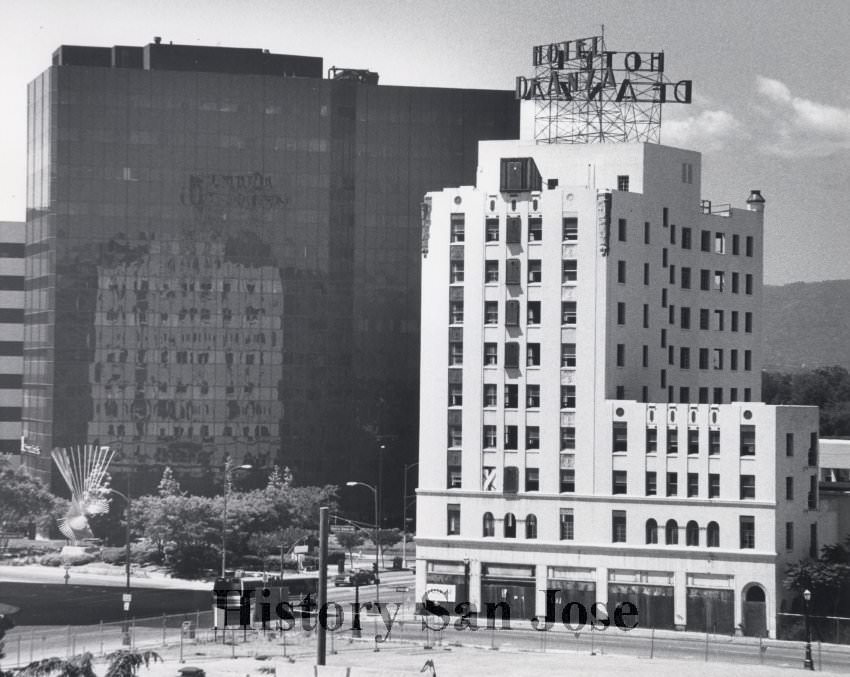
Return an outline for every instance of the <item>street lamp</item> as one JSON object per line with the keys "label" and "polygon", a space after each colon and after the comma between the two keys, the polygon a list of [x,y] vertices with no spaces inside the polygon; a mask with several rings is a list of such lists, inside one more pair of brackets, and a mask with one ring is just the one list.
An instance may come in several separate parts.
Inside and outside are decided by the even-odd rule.
{"label": "street lamp", "polygon": [[127,495],[113,488],[107,488],[106,492],[116,495],[124,500],[126,504],[125,552],[125,591],[123,599],[124,619],[124,627],[122,632],[124,636],[124,644],[129,644],[129,611],[131,600],[131,514],[132,504],[129,490],[130,476],[128,470],[127,489]]}
{"label": "street lamp", "polygon": [[804,604],[805,620],[806,642],[804,664],[804,669],[814,670],[811,648],[811,635],[809,609],[809,603],[811,599],[811,591],[807,589],[803,591]]}
{"label": "street lamp", "polygon": [[245,464],[234,467],[229,456],[225,459],[224,474],[223,501],[222,528],[221,577],[223,580],[226,576],[226,546],[227,524],[227,505],[228,495],[230,491],[231,477],[231,472],[239,470],[249,470],[254,467],[249,464]]}
{"label": "street lamp", "polygon": [[411,464],[405,464],[403,472],[403,522],[402,529],[403,547],[402,568],[407,569],[407,554],[406,550],[407,540],[407,516],[408,496],[407,479],[409,470],[419,465],[419,461]]}
{"label": "street lamp", "polygon": [[376,596],[376,603],[380,603],[379,590],[379,564],[380,542],[380,533],[379,506],[378,489],[370,484],[354,481],[348,481],[345,485],[350,487],[361,486],[368,488],[374,494],[375,515],[374,519],[375,541],[375,547],[376,551],[375,556]]}

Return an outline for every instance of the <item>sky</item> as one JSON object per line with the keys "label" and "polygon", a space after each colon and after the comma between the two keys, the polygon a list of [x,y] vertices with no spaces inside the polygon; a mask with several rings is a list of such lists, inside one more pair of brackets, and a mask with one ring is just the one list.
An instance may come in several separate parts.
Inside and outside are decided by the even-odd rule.
{"label": "sky", "polygon": [[381,84],[500,89],[512,89],[517,75],[532,76],[532,46],[598,34],[604,24],[607,47],[619,51],[664,51],[668,78],[693,80],[694,103],[664,107],[661,142],[703,152],[703,198],[743,208],[750,189],[760,189],[767,201],[765,217],[765,282],[770,284],[850,278],[850,77],[844,67],[850,24],[850,3],[845,0],[792,1],[788,0],[596,0],[592,2],[520,0],[216,0],[203,1],[3,0],[3,21],[0,27],[0,220],[25,220],[26,146],[26,84],[50,65],[52,52],[61,44],[104,46],[148,44],[155,36],[179,44],[264,48],[271,52],[323,56],[325,68],[335,65],[377,71]]}

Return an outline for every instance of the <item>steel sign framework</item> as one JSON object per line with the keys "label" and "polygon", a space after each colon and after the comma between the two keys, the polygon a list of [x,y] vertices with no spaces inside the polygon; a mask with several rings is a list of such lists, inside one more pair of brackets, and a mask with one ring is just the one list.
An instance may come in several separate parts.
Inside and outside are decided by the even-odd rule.
{"label": "steel sign framework", "polygon": [[540,143],[660,142],[662,108],[664,103],[691,103],[691,80],[669,81],[664,72],[664,52],[612,51],[607,49],[603,35],[533,47],[534,77],[517,77],[516,98],[534,101],[534,140]]}

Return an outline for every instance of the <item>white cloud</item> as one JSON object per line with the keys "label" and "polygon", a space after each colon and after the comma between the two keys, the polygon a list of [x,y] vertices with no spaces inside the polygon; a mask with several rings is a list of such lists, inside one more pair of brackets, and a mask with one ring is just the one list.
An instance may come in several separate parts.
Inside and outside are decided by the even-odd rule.
{"label": "white cloud", "polygon": [[698,149],[705,152],[717,151],[722,149],[728,142],[749,136],[741,122],[730,112],[723,110],[705,110],[696,114],[681,118],[674,117],[665,119],[662,129],[662,143],[669,145]]}
{"label": "white cloud", "polygon": [[837,151],[850,150],[850,108],[843,108],[795,96],[785,84],[777,80],[758,76],[757,81],[757,92],[764,97],[764,103],[755,109],[763,118],[760,123],[763,150],[769,153],[784,156],[825,156]]}

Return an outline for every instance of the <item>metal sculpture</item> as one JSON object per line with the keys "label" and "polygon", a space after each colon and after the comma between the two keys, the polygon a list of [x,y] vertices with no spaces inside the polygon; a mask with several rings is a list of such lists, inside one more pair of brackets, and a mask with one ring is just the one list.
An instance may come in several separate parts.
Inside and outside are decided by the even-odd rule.
{"label": "metal sculpture", "polygon": [[53,449],[52,457],[71,492],[70,506],[64,517],[58,520],[59,528],[63,535],[76,544],[83,539],[93,537],[87,517],[108,513],[109,503],[105,495],[107,491],[107,468],[115,452],[110,446],[82,445],[77,447]]}

